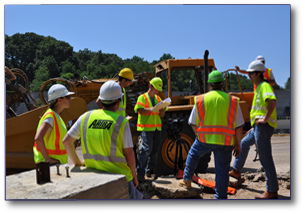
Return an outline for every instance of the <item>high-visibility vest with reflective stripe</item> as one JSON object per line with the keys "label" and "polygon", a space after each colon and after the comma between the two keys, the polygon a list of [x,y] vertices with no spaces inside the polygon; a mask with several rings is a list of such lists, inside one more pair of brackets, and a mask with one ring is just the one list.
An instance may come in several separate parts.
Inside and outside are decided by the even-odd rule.
{"label": "high-visibility vest with reflective stripe", "polygon": [[266,81],[270,81],[271,80],[275,78],[272,78],[272,69],[269,68],[268,67],[264,73],[264,78]]}
{"label": "high-visibility vest with reflective stripe", "polygon": [[122,98],[121,103],[120,101],[119,109],[115,112],[118,114],[124,117],[126,117],[126,92],[124,88],[122,88],[124,95]]}
{"label": "high-visibility vest with reflective stripe", "polygon": [[[67,132],[67,129],[63,120],[60,118],[61,121],[59,121],[52,109],[48,109],[44,114],[40,120],[37,128],[37,132],[44,120],[50,117],[54,118],[53,119],[53,127],[51,133],[44,136],[45,147],[50,158],[53,158],[59,160],[62,164],[64,163],[68,163],[68,156],[64,147],[63,142],[62,144],[63,139]],[[39,150],[37,145],[35,141],[33,149],[34,157],[35,164],[36,163],[45,161],[45,159]]]}
{"label": "high-visibility vest with reflective stripe", "polygon": [[105,110],[95,110],[87,112],[82,118],[81,135],[81,139],[83,155],[86,167],[119,174],[122,174],[126,176],[128,182],[133,179],[132,173],[128,165],[125,157],[123,151],[123,134],[127,119],[113,112]]}
{"label": "high-visibility vest with reflective stripe", "polygon": [[[268,82],[275,79],[274,78],[274,77],[272,73],[272,69],[269,68],[268,67],[264,73],[264,80],[266,80]],[[254,91],[255,91],[257,87],[254,83]],[[274,89],[273,90],[274,92]]]}
{"label": "high-visibility vest with reflective stripe", "polygon": [[[271,99],[276,100],[276,97],[270,84],[266,82],[261,82],[263,83],[260,83],[256,90],[255,90],[252,104],[252,108],[250,112],[251,126],[253,126],[255,122],[256,119],[264,119],[267,112],[267,108],[268,104],[267,99]],[[277,115],[276,108],[274,108],[270,118],[269,118],[268,123],[271,127],[277,128]]]}
{"label": "high-visibility vest with reflective stripe", "polygon": [[197,114],[197,122],[196,127],[198,139],[203,143],[221,145],[231,146],[235,144],[235,137],[236,119],[238,108],[239,102],[239,98],[230,95],[222,91],[214,90],[202,95],[198,96],[194,98]]}
{"label": "high-visibility vest with reflective stripe", "polygon": [[[138,109],[143,108],[149,108],[153,107],[149,96],[148,93],[147,93],[140,95],[134,108],[135,112],[138,112],[137,131],[155,131],[156,129],[160,131],[162,130],[162,121],[159,113],[152,112],[148,114],[140,114],[138,111]],[[156,104],[161,102],[162,101],[160,97],[157,95],[155,95],[154,101],[156,106]]]}

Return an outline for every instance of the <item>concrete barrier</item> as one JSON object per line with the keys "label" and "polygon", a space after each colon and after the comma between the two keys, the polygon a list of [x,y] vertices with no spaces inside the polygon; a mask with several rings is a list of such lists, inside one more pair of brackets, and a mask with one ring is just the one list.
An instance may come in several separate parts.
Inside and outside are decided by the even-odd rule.
{"label": "concrete barrier", "polygon": [[56,166],[50,166],[50,178],[51,182],[40,184],[36,184],[36,170],[29,171],[13,175],[6,176],[6,200],[12,200],[29,199],[33,200],[44,199],[129,199],[128,188],[126,177],[124,175],[109,173],[83,167],[77,167],[69,166],[69,177],[66,177],[66,172],[65,165],[60,165],[60,175],[57,175],[57,170]]}

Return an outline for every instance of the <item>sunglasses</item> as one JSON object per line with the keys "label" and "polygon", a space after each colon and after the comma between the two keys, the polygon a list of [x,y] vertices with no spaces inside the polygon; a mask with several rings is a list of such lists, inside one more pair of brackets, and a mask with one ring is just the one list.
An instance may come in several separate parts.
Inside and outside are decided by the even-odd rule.
{"label": "sunglasses", "polygon": [[252,75],[256,72],[254,71],[250,72],[248,72],[250,76],[251,75]]}
{"label": "sunglasses", "polygon": [[72,96],[68,95],[64,97],[61,97],[61,99],[67,98],[68,99],[72,98],[70,97]]}

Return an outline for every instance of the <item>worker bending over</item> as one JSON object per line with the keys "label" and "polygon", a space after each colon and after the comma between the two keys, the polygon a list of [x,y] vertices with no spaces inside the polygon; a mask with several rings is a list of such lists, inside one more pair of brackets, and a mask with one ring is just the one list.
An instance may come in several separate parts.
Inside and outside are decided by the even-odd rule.
{"label": "worker bending over", "polygon": [[138,179],[140,183],[144,181],[145,172],[148,177],[151,177],[151,174],[154,174],[155,168],[157,163],[158,151],[160,147],[161,143],[161,136],[162,124],[161,117],[164,117],[166,108],[159,109],[159,112],[153,112],[152,109],[154,106],[162,101],[160,97],[156,94],[162,90],[163,83],[161,78],[155,76],[150,82],[149,89],[147,93],[143,94],[138,97],[137,102],[134,109],[138,113],[137,130],[141,132],[141,136],[143,141],[139,156],[139,163],[137,167]]}
{"label": "worker bending over", "polygon": [[75,165],[78,166],[83,165],[76,154],[73,142],[77,139],[81,138],[82,149],[84,160],[86,167],[119,174],[125,175],[127,179],[130,199],[141,199],[142,195],[136,188],[138,184],[133,146],[130,129],[127,119],[115,113],[118,109],[123,95],[120,85],[114,81],[108,81],[101,86],[99,98],[103,106],[102,109],[89,111],[83,114],[70,129],[64,139],[63,143],[69,156]]}
{"label": "worker bending over", "polygon": [[274,130],[277,126],[277,115],[275,107],[276,105],[276,97],[270,84],[264,81],[263,73],[266,69],[263,63],[259,61],[252,61],[247,70],[250,79],[257,87],[254,94],[251,111],[250,112],[250,117],[252,129],[247,132],[245,137],[241,140],[241,153],[235,160],[233,166],[233,170],[229,172],[230,177],[241,178],[241,171],[247,158],[251,145],[256,144],[257,150],[259,155],[259,159],[264,169],[267,180],[266,191],[262,194],[255,197],[257,199],[274,199],[278,198],[278,193],[277,195],[278,187],[277,176],[275,166],[273,161],[271,143],[271,137],[273,134]]}
{"label": "worker bending over", "polygon": [[188,154],[183,178],[179,181],[180,185],[188,189],[191,189],[191,181],[198,163],[201,157],[210,152],[213,151],[215,162],[216,179],[215,190],[216,194],[214,196],[215,199],[227,199],[227,194],[229,179],[229,172],[232,155],[232,150],[234,156],[238,156],[240,152],[240,144],[242,136],[242,128],[244,125],[244,119],[239,104],[239,98],[233,96],[223,92],[224,82],[224,78],[220,71],[214,70],[208,75],[208,83],[210,83],[210,92],[198,96],[194,98],[194,106],[189,119],[189,123],[197,136]]}

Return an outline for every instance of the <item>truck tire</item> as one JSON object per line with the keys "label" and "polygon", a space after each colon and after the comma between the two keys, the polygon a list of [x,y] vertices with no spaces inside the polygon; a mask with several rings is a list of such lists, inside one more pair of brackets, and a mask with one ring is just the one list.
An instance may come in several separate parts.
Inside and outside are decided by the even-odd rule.
{"label": "truck tire", "polygon": [[[176,152],[176,143],[172,140],[168,138],[168,125],[169,125],[166,121],[170,118],[175,118],[173,119],[179,118],[184,120],[182,127],[181,136],[181,142],[182,146],[178,148],[178,154],[180,154],[180,148],[182,148],[183,169],[184,169],[187,156],[189,150],[195,139],[195,135],[190,125],[188,125],[188,121],[189,113],[187,114],[167,113],[167,115],[163,122],[162,128],[161,145],[159,149],[157,164],[156,171],[156,176],[173,174],[174,172]],[[207,168],[211,158],[210,157],[211,153],[208,153],[201,158],[196,168],[196,172],[200,173],[204,173]],[[176,166],[178,172],[178,163]]]}

